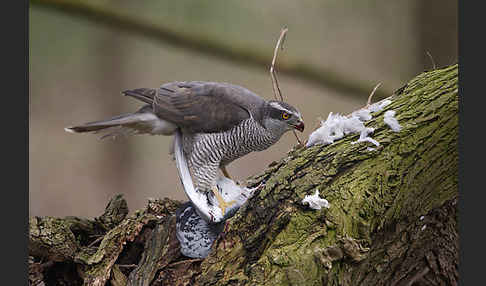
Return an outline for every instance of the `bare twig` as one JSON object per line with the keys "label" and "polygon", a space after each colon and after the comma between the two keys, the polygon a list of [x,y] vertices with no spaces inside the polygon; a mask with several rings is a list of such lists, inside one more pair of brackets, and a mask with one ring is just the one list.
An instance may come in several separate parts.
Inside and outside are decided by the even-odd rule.
{"label": "bare twig", "polygon": [[426,51],[426,52],[429,57],[431,61],[433,66],[433,70],[437,69],[436,68],[436,65],[434,60],[430,52],[428,51]]}
{"label": "bare twig", "polygon": [[374,88],[370,94],[368,98],[366,107],[369,107],[371,103],[372,98],[378,88],[381,84],[382,83],[378,83]]}
{"label": "bare twig", "polygon": [[101,241],[104,237],[105,236],[101,235],[99,237],[88,245],[88,247],[92,247],[93,246],[97,243]]}
{"label": "bare twig", "polygon": [[192,259],[184,260],[176,262],[173,263],[168,265],[168,267],[171,267],[185,263],[190,263],[203,261],[205,259],[201,259],[199,258],[197,259]]}
{"label": "bare twig", "polygon": [[133,264],[119,264],[118,267],[121,268],[134,268],[138,266],[139,265]]}
{"label": "bare twig", "polygon": [[[277,94],[277,92],[279,96],[281,101],[283,101],[283,97],[279,86],[276,74],[275,65],[279,48],[283,49],[283,44],[288,28],[284,27],[281,31],[281,32],[274,50],[274,53],[270,69],[270,73],[272,81],[272,86],[275,99],[277,99],[278,101]],[[292,130],[296,138],[299,145],[303,145],[300,139],[297,135],[295,131],[296,130]]]}
{"label": "bare twig", "polygon": [[283,51],[283,44],[285,37],[286,34],[288,30],[287,28],[283,28],[281,31],[280,35],[274,50],[274,53],[270,69],[270,73],[272,80],[272,86],[275,98],[277,99],[277,90],[281,101],[283,101],[283,99],[279,86],[275,71],[275,65],[278,52],[278,51],[280,47]]}

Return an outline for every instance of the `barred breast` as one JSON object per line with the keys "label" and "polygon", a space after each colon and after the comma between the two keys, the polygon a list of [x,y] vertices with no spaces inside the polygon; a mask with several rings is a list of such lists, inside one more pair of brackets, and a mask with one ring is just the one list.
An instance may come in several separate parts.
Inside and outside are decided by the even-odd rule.
{"label": "barred breast", "polygon": [[219,166],[224,166],[241,157],[253,151],[261,151],[266,149],[278,141],[280,137],[268,131],[251,118],[243,122],[234,128],[225,132],[217,133],[200,133],[193,135],[187,134],[184,139],[184,149],[189,162],[190,167],[195,178],[197,187],[207,189],[211,187],[215,181]]}

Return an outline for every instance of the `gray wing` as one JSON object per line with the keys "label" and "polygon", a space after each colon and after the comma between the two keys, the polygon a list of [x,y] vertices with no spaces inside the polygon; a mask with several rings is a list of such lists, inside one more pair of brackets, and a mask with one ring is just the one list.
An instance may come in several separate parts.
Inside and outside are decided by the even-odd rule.
{"label": "gray wing", "polygon": [[181,127],[194,133],[203,132],[205,133],[225,131],[232,128],[242,121],[251,117],[260,122],[262,115],[259,109],[265,104],[265,100],[243,87],[226,83],[205,82],[194,81],[190,82],[173,82],[162,85],[159,89],[148,89],[144,88],[124,91],[125,95],[131,96],[148,103],[152,104],[156,115]]}

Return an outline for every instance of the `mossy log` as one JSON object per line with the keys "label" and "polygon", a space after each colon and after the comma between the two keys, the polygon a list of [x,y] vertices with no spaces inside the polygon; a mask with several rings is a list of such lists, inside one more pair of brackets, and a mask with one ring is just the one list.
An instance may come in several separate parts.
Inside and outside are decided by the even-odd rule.
{"label": "mossy log", "polygon": [[[365,126],[376,128],[372,135],[381,145],[374,150],[367,149],[369,143],[351,144],[359,135],[348,136],[330,145],[317,145],[309,148],[295,147],[281,161],[272,163],[263,173],[250,179],[250,186],[266,181],[265,185],[228,221],[225,233],[215,243],[209,256],[204,261],[181,256],[175,233],[175,210],[181,203],[170,199],[150,200],[146,208],[127,217],[126,202],[119,196],[112,199],[103,215],[96,219],[37,217],[30,217],[29,276],[32,285],[137,285],[456,285],[458,280],[458,237],[457,216],[458,182],[458,65],[422,73],[390,96],[391,103],[383,110],[375,113]],[[331,207],[314,210],[301,203],[305,195],[313,194],[317,188]],[[397,119],[403,128],[395,133],[383,121],[385,110],[395,110]]]}

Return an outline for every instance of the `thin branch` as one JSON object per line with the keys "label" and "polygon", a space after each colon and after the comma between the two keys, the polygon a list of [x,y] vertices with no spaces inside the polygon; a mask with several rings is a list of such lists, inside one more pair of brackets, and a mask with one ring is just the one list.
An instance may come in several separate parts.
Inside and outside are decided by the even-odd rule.
{"label": "thin branch", "polygon": [[[288,30],[287,28],[282,28],[281,32],[274,50],[274,53],[270,69],[270,73],[272,80],[272,86],[274,95],[277,100],[277,91],[281,101],[283,101],[283,97],[279,86],[276,74],[275,67],[276,60],[279,48],[283,49],[283,42],[285,38],[285,36]],[[302,142],[296,133],[295,130],[292,130],[295,137],[299,145],[302,145]]]}
{"label": "thin branch", "polygon": [[368,99],[366,107],[369,107],[371,103],[372,98],[379,86],[381,86],[381,82],[377,84],[372,91],[369,96]]}
{"label": "thin branch", "polygon": [[118,264],[118,267],[121,268],[134,268],[138,266],[139,265],[133,264]]}
{"label": "thin branch", "polygon": [[[196,31],[187,32],[174,30],[169,26],[157,25],[147,22],[142,19],[132,17],[102,5],[96,5],[77,0],[30,0],[31,6],[40,6],[77,16],[140,36],[161,41],[167,44],[187,49],[244,65],[267,69],[268,65],[268,59],[266,50],[259,50],[250,45],[244,46],[237,46],[211,38],[206,34]],[[322,86],[326,88],[331,88],[348,95],[360,97],[367,93],[368,82],[352,78],[348,75],[325,69],[310,64],[299,62],[280,62],[279,67],[279,73]],[[378,92],[377,96],[381,99],[392,93],[392,91]]]}
{"label": "thin branch", "polygon": [[285,37],[286,34],[288,30],[287,28],[283,28],[279,37],[276,45],[274,51],[274,53],[270,69],[270,73],[272,80],[272,86],[274,95],[277,100],[276,94],[278,93],[279,96],[281,101],[283,101],[283,98],[281,92],[275,72],[275,65],[278,52],[278,51],[280,47],[283,51],[283,44]]}
{"label": "thin branch", "polygon": [[99,237],[88,245],[88,247],[92,247],[93,246],[97,243],[103,240],[104,236],[100,235]]}
{"label": "thin branch", "polygon": [[187,263],[199,262],[205,260],[203,259],[197,258],[199,259],[189,259],[176,262],[173,263],[168,265],[167,267],[171,267],[182,264]]}
{"label": "thin branch", "polygon": [[433,70],[437,69],[436,68],[436,65],[434,60],[430,52],[428,51],[426,51],[426,52],[429,57],[431,61],[433,66]]}

